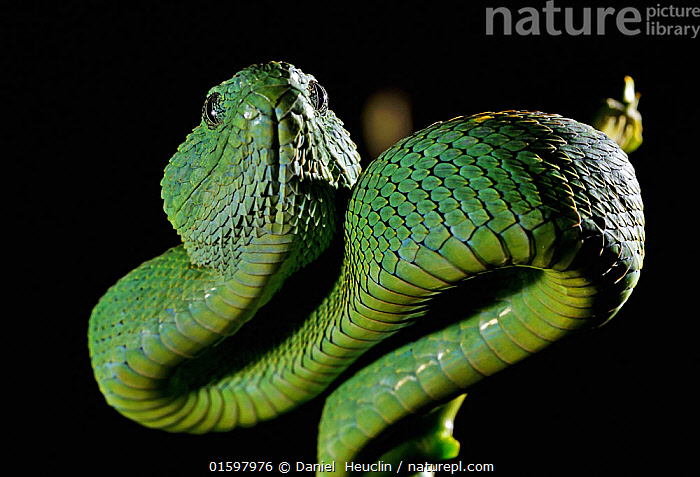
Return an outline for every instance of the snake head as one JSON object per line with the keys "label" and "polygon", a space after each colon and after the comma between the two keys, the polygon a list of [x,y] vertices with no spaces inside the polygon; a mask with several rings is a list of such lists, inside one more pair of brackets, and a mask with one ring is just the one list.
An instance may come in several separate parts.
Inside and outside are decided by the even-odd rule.
{"label": "snake head", "polygon": [[264,235],[300,234],[308,238],[319,234],[320,241],[330,240],[321,229],[332,230],[332,190],[339,187],[352,187],[360,174],[359,155],[342,123],[328,107],[328,97],[324,89],[314,78],[289,64],[275,62],[250,66],[209,91],[203,106],[201,121],[170,160],[161,183],[165,210],[169,219],[182,238],[193,264],[226,267],[212,262],[228,262],[238,247]]}

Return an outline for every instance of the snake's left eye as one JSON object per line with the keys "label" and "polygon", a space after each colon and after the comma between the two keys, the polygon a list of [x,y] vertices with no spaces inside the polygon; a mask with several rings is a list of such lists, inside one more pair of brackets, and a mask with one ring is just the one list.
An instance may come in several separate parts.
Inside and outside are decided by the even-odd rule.
{"label": "snake's left eye", "polygon": [[311,100],[312,105],[317,112],[322,116],[325,115],[328,108],[328,96],[326,92],[325,88],[315,81],[311,81],[309,84],[309,92]]}
{"label": "snake's left eye", "polygon": [[220,105],[221,94],[217,93],[213,93],[207,97],[202,110],[202,115],[205,122],[210,126],[215,126],[221,123],[223,119],[223,111]]}

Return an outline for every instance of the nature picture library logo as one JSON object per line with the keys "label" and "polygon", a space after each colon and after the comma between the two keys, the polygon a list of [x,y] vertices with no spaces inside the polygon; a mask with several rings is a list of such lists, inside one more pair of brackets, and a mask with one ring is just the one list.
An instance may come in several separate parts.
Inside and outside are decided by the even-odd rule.
{"label": "nature picture library logo", "polygon": [[487,7],[485,11],[486,35],[549,35],[553,36],[564,35],[576,36],[581,35],[604,35],[615,30],[627,36],[637,35],[697,38],[700,31],[700,5],[695,7],[667,5],[658,3],[654,6],[640,8],[631,6],[621,8],[607,7],[558,7],[553,0],[549,0],[540,8],[529,6],[517,9],[506,7]]}

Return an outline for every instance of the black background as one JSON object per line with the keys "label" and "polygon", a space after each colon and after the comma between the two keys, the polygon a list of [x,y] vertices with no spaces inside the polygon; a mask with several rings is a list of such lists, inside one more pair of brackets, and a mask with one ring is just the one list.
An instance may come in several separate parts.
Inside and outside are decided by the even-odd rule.
{"label": "black background", "polygon": [[[469,395],[459,415],[455,432],[462,444],[463,463],[493,463],[499,472],[512,475],[658,473],[679,475],[690,458],[686,427],[695,419],[691,369],[695,359],[691,327],[697,312],[690,274],[696,269],[695,188],[697,132],[697,39],[623,35],[609,26],[605,36],[485,36],[484,2],[425,3],[360,6],[350,3],[320,6],[230,2],[216,6],[176,2],[130,8],[109,4],[18,6],[2,19],[6,78],[14,81],[5,91],[6,167],[18,170],[5,176],[6,212],[18,229],[6,231],[28,251],[7,257],[22,302],[19,347],[23,350],[19,380],[6,383],[5,392],[21,407],[18,431],[33,469],[52,468],[71,475],[205,475],[211,461],[314,461],[316,428],[323,400],[254,429],[204,436],[172,435],[139,427],[107,407],[92,378],[85,333],[90,310],[105,290],[125,273],[179,241],[162,211],[159,183],[165,163],[197,122],[207,90],[252,63],[283,59],[316,76],[329,92],[331,108],[345,123],[368,164],[360,123],[362,104],[378,87],[398,86],[411,95],[415,129],[437,121],[488,110],[537,109],[588,121],[602,98],[621,95],[623,75],[632,75],[642,95],[640,109],[644,118],[644,144],[632,157],[643,191],[647,221],[647,256],[638,288],[618,316],[605,327],[576,336],[486,381]],[[586,5],[614,7],[613,1]],[[541,8],[545,2],[533,1],[525,5]]]}

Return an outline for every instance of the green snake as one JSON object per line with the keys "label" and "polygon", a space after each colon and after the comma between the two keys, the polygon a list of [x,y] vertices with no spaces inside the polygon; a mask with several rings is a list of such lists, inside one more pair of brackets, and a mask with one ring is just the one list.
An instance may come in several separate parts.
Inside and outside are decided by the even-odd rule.
{"label": "green snake", "polygon": [[[644,218],[639,186],[626,155],[610,138],[589,126],[557,115],[520,111],[484,113],[436,123],[394,144],[361,173],[358,152],[343,124],[328,107],[327,91],[313,77],[286,63],[274,62],[248,67],[208,92],[200,122],[169,161],[161,183],[166,215],[184,242],[130,272],[107,291],[92,312],[88,333],[89,352],[96,380],[109,405],[141,425],[173,432],[204,433],[251,426],[291,410],[321,393],[368,349],[420,320],[450,288],[458,299],[453,314],[373,361],[345,380],[327,397],[319,429],[317,461],[351,461],[368,448],[368,443],[404,418],[450,401],[474,383],[525,358],[578,329],[604,324],[622,307],[638,280],[644,255]],[[271,331],[269,341],[264,327],[236,342],[249,325],[244,326],[273,296],[291,274],[320,256],[336,234],[336,189],[352,188],[342,227],[344,254],[340,272],[330,292],[304,320]]]}

